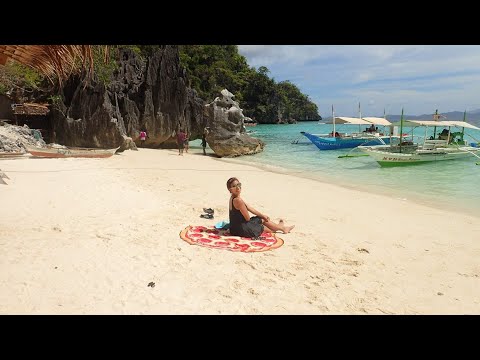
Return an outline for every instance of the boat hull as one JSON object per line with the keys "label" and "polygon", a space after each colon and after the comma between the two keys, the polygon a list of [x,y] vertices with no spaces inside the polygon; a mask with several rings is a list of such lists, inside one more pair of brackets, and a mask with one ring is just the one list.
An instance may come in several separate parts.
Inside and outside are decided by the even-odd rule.
{"label": "boat hull", "polygon": [[26,146],[27,150],[31,155],[35,157],[52,158],[69,158],[73,157],[78,158],[107,158],[112,156],[119,148],[111,149],[99,149],[77,148],[79,149],[71,148],[41,148]]}
{"label": "boat hull", "polygon": [[349,148],[354,148],[361,145],[368,146],[381,144],[380,138],[387,144],[391,143],[390,142],[390,136],[366,137],[362,136],[344,137],[327,137],[319,136],[305,132],[301,133],[310,140],[315,146],[321,150],[333,150]]}
{"label": "boat hull", "polygon": [[18,152],[0,152],[0,159],[4,158],[6,159],[14,157],[19,157],[25,155],[25,153]]}
{"label": "boat hull", "polygon": [[381,150],[388,147],[383,146],[365,147],[361,146],[357,148],[375,159],[380,166],[385,167],[412,165],[438,161],[453,160],[467,158],[473,156],[472,153],[476,153],[480,150],[472,147],[448,148],[442,149],[438,149],[434,152],[426,150],[418,150],[411,153],[403,153],[383,151]]}

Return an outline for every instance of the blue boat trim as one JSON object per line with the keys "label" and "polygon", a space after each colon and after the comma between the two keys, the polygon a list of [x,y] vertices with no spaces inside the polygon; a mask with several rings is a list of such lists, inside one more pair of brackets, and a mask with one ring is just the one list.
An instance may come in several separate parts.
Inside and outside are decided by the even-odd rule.
{"label": "blue boat trim", "polygon": [[[353,148],[362,145],[370,146],[371,145],[380,145],[381,141],[375,138],[371,138],[359,137],[355,138],[329,137],[323,137],[308,133],[309,132],[301,132],[304,136],[308,138],[315,146],[321,150],[332,150],[348,148]],[[390,136],[379,136],[386,144],[390,144]]]}

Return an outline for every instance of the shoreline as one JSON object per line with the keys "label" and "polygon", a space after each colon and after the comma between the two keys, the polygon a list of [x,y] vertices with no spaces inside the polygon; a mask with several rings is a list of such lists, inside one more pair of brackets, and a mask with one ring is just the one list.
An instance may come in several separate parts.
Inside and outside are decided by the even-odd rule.
{"label": "shoreline", "polygon": [[407,198],[398,192],[398,193],[391,189],[383,186],[371,185],[349,185],[342,183],[336,182],[337,178],[331,175],[327,176],[319,174],[320,170],[316,171],[318,175],[309,175],[313,172],[309,170],[299,171],[276,165],[268,165],[258,162],[248,162],[242,159],[236,158],[217,158],[216,160],[227,162],[233,164],[238,164],[255,167],[261,170],[278,174],[290,175],[295,177],[307,179],[321,183],[340,187],[346,189],[373,195],[380,195],[391,199],[395,199],[412,203],[444,211],[456,213],[461,213],[468,216],[478,217],[480,220],[480,213],[477,213],[477,208],[466,206],[468,205],[459,206],[458,203],[447,203],[428,197],[423,197],[419,199],[415,199],[416,193],[409,193]]}
{"label": "shoreline", "polygon": [[[43,159],[1,160],[0,167],[9,177],[8,184],[0,186],[0,196],[7,212],[0,218],[0,244],[4,252],[0,264],[0,281],[4,284],[0,297],[0,313],[5,314],[467,314],[480,313],[480,290],[475,286],[480,274],[478,263],[480,230],[478,218],[320,182],[316,180],[272,172],[204,155],[196,149],[180,158],[175,150],[140,149],[104,159]],[[179,232],[189,225],[211,225],[228,218],[228,192],[224,183],[230,176],[237,176],[244,186],[243,195],[247,202],[276,221],[280,218],[297,226],[290,234],[278,234],[285,242],[279,249],[259,253],[245,253],[216,250],[189,244],[179,238]],[[200,218],[204,206],[215,209],[214,220]],[[151,282],[157,284],[154,288],[146,286]]]}

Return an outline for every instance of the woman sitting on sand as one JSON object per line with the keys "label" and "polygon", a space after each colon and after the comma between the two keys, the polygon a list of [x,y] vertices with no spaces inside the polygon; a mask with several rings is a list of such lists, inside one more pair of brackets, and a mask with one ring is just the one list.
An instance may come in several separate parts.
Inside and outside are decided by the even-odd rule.
{"label": "woman sitting on sand", "polygon": [[[273,232],[280,230],[285,234],[290,232],[294,227],[294,225],[286,227],[282,219],[278,224],[272,222],[268,216],[264,215],[250,206],[246,204],[240,196],[241,190],[241,184],[235,176],[227,180],[227,188],[231,194],[229,206],[230,233],[235,236],[249,237],[254,238],[259,237],[264,231]],[[258,215],[250,218],[249,212]]]}

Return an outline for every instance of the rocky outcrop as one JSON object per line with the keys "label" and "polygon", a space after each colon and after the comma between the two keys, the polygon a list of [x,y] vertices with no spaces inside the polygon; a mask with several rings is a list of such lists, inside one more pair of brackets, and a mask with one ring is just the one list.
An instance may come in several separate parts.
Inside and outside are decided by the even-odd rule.
{"label": "rocky outcrop", "polygon": [[22,126],[18,126],[7,124],[0,122],[0,154],[3,154],[11,152],[16,153],[26,153],[25,145],[28,145],[40,147],[44,147],[46,144],[39,130],[31,129],[26,125]]}
{"label": "rocky outcrop", "polygon": [[6,95],[0,94],[0,119],[13,119],[13,114],[12,105],[13,101],[8,97]]}
{"label": "rocky outcrop", "polygon": [[130,50],[121,50],[118,66],[113,75],[113,80],[107,87],[98,82],[85,83],[80,77],[70,78],[63,90],[64,96],[51,107],[52,133],[52,142],[70,146],[109,148],[121,147],[119,151],[127,149],[136,149],[140,131],[145,130],[148,136],[144,146],[154,148],[176,148],[176,132],[180,129],[187,130],[190,140],[201,138],[204,128],[209,125],[210,130],[207,141],[212,150],[220,157],[253,154],[263,150],[264,144],[261,140],[252,138],[246,134],[244,126],[244,116],[233,95],[226,90],[210,104],[206,106],[204,100],[198,97],[196,91],[187,87],[186,70],[180,66],[177,46],[163,46],[144,62]]}
{"label": "rocky outcrop", "polygon": [[141,130],[145,129],[148,135],[145,147],[162,148],[176,147],[175,132],[181,128],[188,131],[191,140],[200,138],[207,121],[204,117],[204,101],[198,97],[195,91],[187,87],[186,73],[179,63],[178,50],[176,46],[163,46],[144,62],[132,51],[127,49],[120,52],[120,59],[112,81],[107,87],[98,82],[94,82],[87,84],[78,77],[69,79],[64,89],[64,99],[57,102],[52,108],[51,114],[53,142],[71,146],[110,148],[121,146],[120,151],[130,148],[135,148]]}
{"label": "rocky outcrop", "polygon": [[67,85],[66,94],[72,91],[71,98],[67,94],[65,104],[61,101],[56,102],[51,108],[52,134],[51,138],[52,142],[70,146],[105,148],[112,148],[121,146],[126,149],[125,143],[128,139],[122,117],[119,119],[118,114],[111,101],[108,90],[102,84],[84,86],[78,78],[71,79]]}
{"label": "rocky outcrop", "polygon": [[234,95],[225,89],[221,91],[221,96],[216,98],[212,103],[206,105],[206,116],[210,130],[206,138],[207,142],[216,155],[223,157],[232,157],[244,155],[254,154],[262,151],[265,145],[263,141],[249,136],[246,133],[244,122],[245,117],[242,110],[234,99]]}

